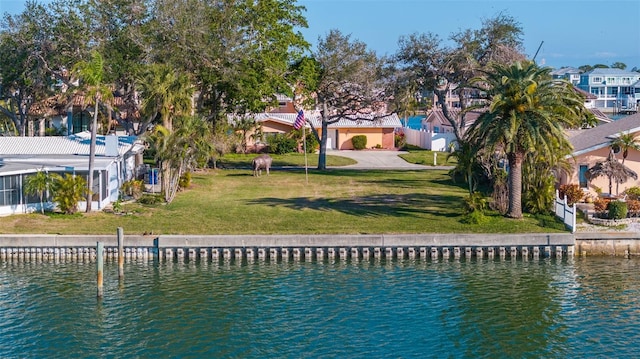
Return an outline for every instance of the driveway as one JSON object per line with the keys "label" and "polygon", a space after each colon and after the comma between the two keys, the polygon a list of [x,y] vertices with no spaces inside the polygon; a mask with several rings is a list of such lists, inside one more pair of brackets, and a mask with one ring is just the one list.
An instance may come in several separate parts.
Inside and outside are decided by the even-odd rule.
{"label": "driveway", "polygon": [[408,163],[397,155],[408,153],[404,151],[382,150],[364,150],[360,151],[348,150],[328,150],[326,154],[331,155],[346,157],[353,159],[358,162],[357,164],[338,167],[344,169],[378,169],[401,170],[415,170],[438,169],[448,169],[452,167],[448,166],[428,166]]}

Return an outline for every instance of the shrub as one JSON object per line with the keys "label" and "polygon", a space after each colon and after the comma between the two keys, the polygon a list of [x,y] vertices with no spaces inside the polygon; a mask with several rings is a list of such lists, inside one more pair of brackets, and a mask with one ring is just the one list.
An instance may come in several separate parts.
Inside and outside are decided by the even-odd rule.
{"label": "shrub", "polygon": [[127,196],[133,197],[135,199],[139,199],[142,194],[144,190],[144,180],[137,180],[133,179],[123,183],[121,187],[121,192]]}
{"label": "shrub", "polygon": [[467,224],[475,224],[477,225],[485,223],[487,220],[487,218],[482,211],[474,211],[467,214],[462,218],[461,222]]}
{"label": "shrub", "polygon": [[316,150],[319,149],[319,144],[317,140],[315,135],[311,132],[310,132],[306,134],[306,152],[309,153],[315,153]]}
{"label": "shrub", "polygon": [[52,189],[54,202],[56,202],[59,209],[66,214],[74,214],[77,210],[78,202],[83,199],[86,193],[86,182],[82,176],[75,176],[68,173],[65,173],[64,177],[57,175],[54,178],[53,187]]}
{"label": "shrub", "polygon": [[627,195],[627,199],[636,200],[640,200],[640,187],[635,186],[633,187],[627,188],[624,192],[625,195]]}
{"label": "shrub", "polygon": [[568,184],[559,186],[559,194],[560,198],[566,198],[569,205],[573,205],[573,204],[581,201],[584,197],[584,193],[580,186],[576,184]]}
{"label": "shrub", "polygon": [[608,207],[608,205],[610,201],[609,199],[601,198],[597,198],[594,202],[594,209],[596,213],[602,213],[606,211]]}
{"label": "shrub", "polygon": [[357,135],[352,137],[351,141],[352,141],[353,148],[356,150],[361,150],[366,148],[367,142],[367,137],[364,135]]}
{"label": "shrub", "polygon": [[394,138],[395,142],[395,146],[398,148],[404,149],[406,145],[406,140],[405,135],[403,132],[399,132],[395,134]]}
{"label": "shrub", "polygon": [[618,201],[611,201],[609,204],[608,208],[609,212],[609,219],[622,219],[627,217],[628,209],[627,204],[626,202]]}
{"label": "shrub", "polygon": [[179,180],[179,188],[184,189],[188,188],[191,184],[192,177],[191,172],[186,172],[182,174]]}
{"label": "shrub", "polygon": [[475,212],[484,212],[487,207],[487,201],[485,197],[479,192],[474,192],[474,193],[465,198],[465,210],[467,214]]}
{"label": "shrub", "polygon": [[640,200],[627,200],[627,204],[629,216],[636,217],[640,215]]}
{"label": "shrub", "polygon": [[295,139],[286,137],[284,134],[275,134],[268,139],[268,152],[276,154],[281,154],[292,153],[297,151],[297,142]]}
{"label": "shrub", "polygon": [[159,194],[155,194],[151,195],[152,194],[146,194],[139,198],[138,201],[139,203],[147,205],[152,205],[165,202],[163,196]]}

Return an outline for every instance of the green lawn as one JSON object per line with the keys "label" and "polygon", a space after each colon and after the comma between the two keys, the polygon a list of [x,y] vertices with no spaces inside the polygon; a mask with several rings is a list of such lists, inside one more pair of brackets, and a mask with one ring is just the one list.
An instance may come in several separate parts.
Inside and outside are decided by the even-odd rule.
{"label": "green lawn", "polygon": [[448,158],[449,153],[445,152],[433,151],[412,147],[407,150],[409,153],[405,154],[401,154],[398,156],[410,163],[430,166],[434,166],[434,152],[436,155],[436,161],[435,165],[440,166],[455,166],[457,162],[454,157]]}
{"label": "green lawn", "polygon": [[463,202],[466,192],[463,186],[452,184],[445,170],[418,171],[366,171],[334,169],[322,172],[310,168],[307,183],[304,169],[273,170],[271,175],[254,178],[248,169],[213,170],[194,174],[192,187],[180,193],[171,205],[157,205],[147,206],[135,203],[125,204],[125,215],[102,212],[69,216],[32,214],[4,217],[0,222],[0,233],[113,234],[117,227],[124,227],[125,233],[184,234],[333,234],[402,233],[511,233],[564,231],[562,225],[551,216],[518,220],[507,219],[494,214],[481,226],[461,223]]}

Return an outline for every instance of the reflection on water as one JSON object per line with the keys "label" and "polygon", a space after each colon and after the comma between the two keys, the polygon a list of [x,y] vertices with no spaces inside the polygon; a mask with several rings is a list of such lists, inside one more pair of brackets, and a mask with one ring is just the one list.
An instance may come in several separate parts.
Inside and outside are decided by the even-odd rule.
{"label": "reflection on water", "polygon": [[637,323],[640,319],[638,261],[609,258],[588,259],[526,261],[512,260],[412,261],[374,261],[322,263],[287,262],[254,264],[219,263],[126,263],[124,283],[118,282],[116,265],[106,265],[104,299],[96,300],[95,264],[0,263],[0,358],[48,357],[193,357],[265,357],[269,358],[310,357],[587,357],[635,356],[634,347],[640,340]]}

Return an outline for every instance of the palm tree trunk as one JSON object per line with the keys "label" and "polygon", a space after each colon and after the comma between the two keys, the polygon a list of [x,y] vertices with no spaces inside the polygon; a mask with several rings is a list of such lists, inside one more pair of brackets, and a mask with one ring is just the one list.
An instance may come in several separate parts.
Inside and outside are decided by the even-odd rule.
{"label": "palm tree trunk", "polygon": [[520,153],[509,153],[507,155],[509,163],[509,207],[507,215],[509,217],[519,219],[523,217],[522,210],[522,165],[524,154]]}
{"label": "palm tree trunk", "polygon": [[96,95],[94,113],[91,130],[90,154],[89,158],[88,177],[87,183],[86,206],[86,213],[90,212],[92,208],[92,198],[93,180],[95,157],[96,147],[97,127],[98,105],[99,101]]}

